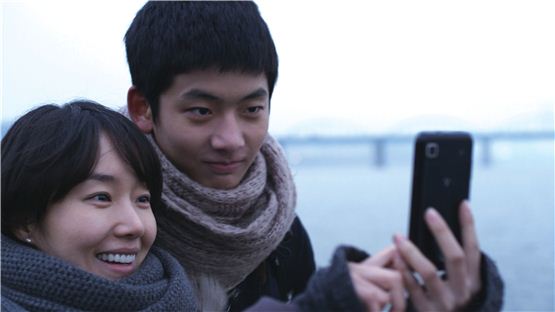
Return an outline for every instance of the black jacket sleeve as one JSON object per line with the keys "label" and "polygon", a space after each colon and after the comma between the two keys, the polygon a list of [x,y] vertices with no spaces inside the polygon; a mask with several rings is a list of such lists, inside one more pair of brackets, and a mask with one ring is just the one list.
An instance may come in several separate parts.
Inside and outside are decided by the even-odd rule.
{"label": "black jacket sleeve", "polygon": [[368,257],[367,253],[351,247],[341,246],[335,252],[330,266],[326,268],[320,269],[315,273],[309,281],[304,292],[300,294],[289,304],[265,297],[260,300],[254,305],[246,310],[251,312],[260,311],[354,311],[365,311],[356,294],[349,273],[347,262],[358,262]]}
{"label": "black jacket sleeve", "polygon": [[[252,312],[261,311],[303,311],[307,312],[316,311],[366,311],[356,295],[350,276],[347,262],[361,262],[369,255],[353,247],[341,246],[335,252],[330,267],[318,270],[310,280],[304,292],[296,297],[291,304],[289,304],[265,297],[247,310]],[[482,289],[471,301],[462,311],[500,311],[502,308],[504,287],[503,282],[495,264],[487,255],[482,254],[481,263],[481,269]],[[414,310],[413,306],[408,302],[408,310]]]}
{"label": "black jacket sleeve", "polygon": [[367,253],[352,247],[340,246],[335,252],[333,256],[331,266],[318,270],[316,274],[311,279],[304,293],[298,296],[293,302],[302,311],[365,311],[363,304],[359,301],[350,277],[348,266],[348,262],[359,262],[368,257]]}
{"label": "black jacket sleeve", "polygon": [[496,265],[486,254],[482,253],[480,268],[481,268],[481,282],[482,287],[479,293],[474,296],[471,301],[463,310],[466,311],[479,311],[488,312],[501,311],[503,303],[504,288],[504,284]]}

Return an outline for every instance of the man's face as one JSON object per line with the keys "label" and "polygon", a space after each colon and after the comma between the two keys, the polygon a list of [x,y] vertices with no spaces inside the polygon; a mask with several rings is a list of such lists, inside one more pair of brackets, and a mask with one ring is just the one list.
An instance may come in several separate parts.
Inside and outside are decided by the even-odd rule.
{"label": "man's face", "polygon": [[268,131],[269,119],[269,96],[267,79],[264,74],[251,74],[239,72],[223,72],[213,69],[196,71],[176,76],[170,88],[160,95],[158,117],[153,126],[154,136],[161,150],[176,167],[197,182],[204,186],[219,189],[230,189],[236,187],[241,181],[254,160]]}

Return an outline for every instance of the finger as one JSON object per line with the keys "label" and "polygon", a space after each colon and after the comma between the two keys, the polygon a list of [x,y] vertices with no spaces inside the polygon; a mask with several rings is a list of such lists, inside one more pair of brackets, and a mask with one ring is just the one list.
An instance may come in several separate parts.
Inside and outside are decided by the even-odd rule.
{"label": "finger", "polygon": [[448,279],[448,282],[454,292],[459,295],[465,296],[467,289],[466,281],[467,273],[467,265],[464,251],[449,228],[447,224],[437,211],[431,207],[425,214],[425,219],[432,234],[436,240],[444,256]]}
{"label": "finger", "polygon": [[[401,261],[399,255],[396,251],[393,260],[393,266],[398,276],[399,282],[398,284],[395,284],[395,287],[391,289],[390,294],[391,294],[392,306],[390,311],[393,312],[400,311],[404,311],[406,307],[405,283],[403,281],[403,270],[399,269],[399,265],[395,266],[397,262]],[[405,265],[406,272],[408,272],[408,270]]]}
{"label": "finger", "polygon": [[355,291],[359,299],[366,307],[370,311],[380,311],[382,307],[389,303],[390,299],[388,292],[384,290],[360,276],[355,274],[356,275],[352,275],[352,280]]}
{"label": "finger", "polygon": [[392,288],[390,290],[391,304],[392,304],[391,310],[394,311],[404,311],[405,309],[406,303],[405,292],[402,274],[398,272],[398,275],[399,283],[394,284]]}
{"label": "finger", "polygon": [[464,251],[466,255],[466,259],[468,272],[471,279],[471,293],[473,294],[480,289],[480,261],[481,255],[473,217],[470,208],[468,201],[463,201],[460,206],[460,215]]}
{"label": "finger", "polygon": [[404,288],[402,274],[397,270],[368,265],[360,265],[357,267],[353,267],[353,271],[355,271],[357,275],[381,288],[390,292],[394,306],[403,306],[404,300]]}
{"label": "finger", "polygon": [[402,288],[402,278],[400,274],[396,270],[392,269],[385,268],[365,263],[350,263],[349,265],[351,273],[368,281],[379,286],[380,287],[387,290],[390,290],[394,288]]}
{"label": "finger", "polygon": [[[429,310],[429,306],[428,299],[424,290],[415,278],[405,262],[398,253],[394,259],[394,268],[400,272],[403,278],[404,284],[408,291],[410,295],[410,299],[413,303],[414,307],[419,311],[425,311]],[[400,309],[400,311],[404,310],[404,302],[403,304],[403,309]],[[395,305],[393,308],[395,309]]]}
{"label": "finger", "polygon": [[419,274],[422,278],[428,292],[428,295],[437,298],[446,298],[450,295],[445,288],[444,282],[437,276],[437,269],[420,251],[414,244],[401,235],[395,235],[394,240],[400,255],[407,265]]}
{"label": "finger", "polygon": [[395,246],[389,246],[378,253],[370,257],[363,262],[363,263],[381,267],[384,267],[391,263],[392,263],[394,255],[395,255]]}
{"label": "finger", "polygon": [[394,270],[383,268],[389,264],[393,264],[393,260],[397,252],[395,246],[390,246],[368,259],[364,262],[359,264],[352,264],[353,271],[357,270],[357,274],[372,283],[377,285],[383,289],[389,291],[392,300],[391,305],[397,309],[404,310],[405,305],[403,279],[400,273]]}

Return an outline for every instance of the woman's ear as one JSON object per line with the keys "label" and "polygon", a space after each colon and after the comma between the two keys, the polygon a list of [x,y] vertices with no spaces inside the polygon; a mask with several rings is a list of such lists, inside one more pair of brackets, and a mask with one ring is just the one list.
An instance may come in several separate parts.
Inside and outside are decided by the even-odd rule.
{"label": "woman's ear", "polygon": [[149,104],[147,100],[144,96],[135,86],[131,86],[128,91],[127,98],[127,107],[129,115],[134,123],[146,134],[151,133],[153,128],[153,122],[151,109]]}
{"label": "woman's ear", "polygon": [[20,240],[29,244],[33,244],[32,234],[31,236],[33,226],[31,225],[26,225],[28,226],[23,226],[19,228],[14,231],[14,235]]}

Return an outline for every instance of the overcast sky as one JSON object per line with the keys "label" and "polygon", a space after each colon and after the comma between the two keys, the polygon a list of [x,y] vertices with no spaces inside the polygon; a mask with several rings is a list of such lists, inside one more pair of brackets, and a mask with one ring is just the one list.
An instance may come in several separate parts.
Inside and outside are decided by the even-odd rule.
{"label": "overcast sky", "polygon": [[[417,128],[465,128],[469,130],[487,130],[507,126],[508,121],[526,119],[538,127],[553,127],[553,109],[555,101],[555,1],[300,1],[267,0],[257,1],[274,37],[280,58],[280,72],[273,99],[270,130],[274,133],[301,132],[342,133],[354,131],[387,132]],[[41,103],[63,103],[77,97],[86,97],[115,108],[125,105],[126,95],[130,82],[122,38],[133,17],[144,1],[2,1],[2,120],[10,120]]]}

